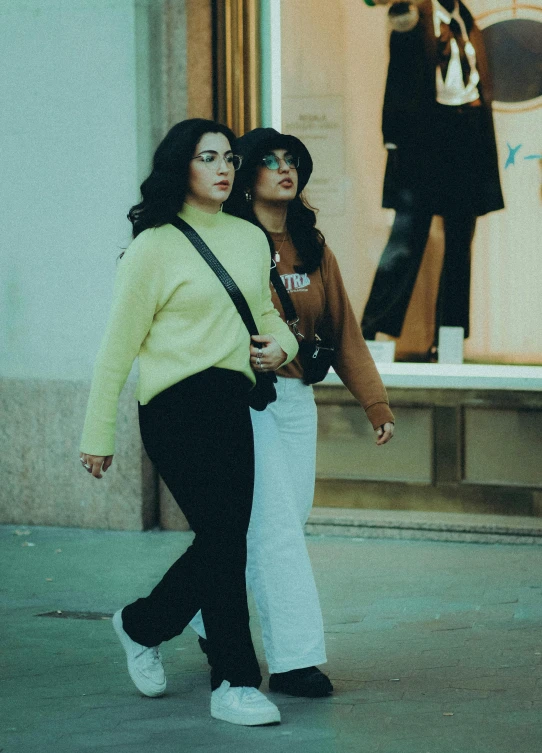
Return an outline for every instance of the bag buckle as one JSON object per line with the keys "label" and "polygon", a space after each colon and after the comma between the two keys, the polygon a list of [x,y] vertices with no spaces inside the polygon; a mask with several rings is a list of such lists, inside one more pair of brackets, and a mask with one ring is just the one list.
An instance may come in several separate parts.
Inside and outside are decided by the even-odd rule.
{"label": "bag buckle", "polygon": [[295,320],[287,320],[287,324],[291,329],[294,334],[297,338],[304,339],[304,335],[300,332],[296,324],[300,321],[298,316]]}

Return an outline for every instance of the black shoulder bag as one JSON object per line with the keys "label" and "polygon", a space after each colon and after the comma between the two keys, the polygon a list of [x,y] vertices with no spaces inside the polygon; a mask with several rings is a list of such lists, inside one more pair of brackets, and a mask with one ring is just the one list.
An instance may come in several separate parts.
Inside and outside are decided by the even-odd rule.
{"label": "black shoulder bag", "polygon": [[[170,222],[184,234],[217,276],[231,298],[251,336],[259,334],[257,327],[247,302],[238,286],[195,229],[178,217]],[[277,380],[275,372],[255,372],[256,384],[249,394],[249,406],[255,410],[261,411],[277,399],[275,384]],[[254,343],[259,348],[263,345]]]}
{"label": "black shoulder bag", "polygon": [[297,327],[299,319],[291,298],[284,285],[275,265],[271,270],[270,278],[281,303],[287,323],[298,340],[299,344],[298,356],[303,369],[303,383],[308,385],[323,381],[333,363],[334,353],[334,348],[325,344],[316,332],[314,341],[307,341]]}

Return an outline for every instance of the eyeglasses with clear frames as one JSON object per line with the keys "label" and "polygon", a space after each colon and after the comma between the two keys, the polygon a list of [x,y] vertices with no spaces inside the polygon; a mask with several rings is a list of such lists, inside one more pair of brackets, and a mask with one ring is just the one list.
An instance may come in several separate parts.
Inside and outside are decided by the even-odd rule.
{"label": "eyeglasses with clear frames", "polygon": [[228,169],[232,167],[236,172],[241,167],[242,161],[242,156],[231,153],[221,156],[216,151],[205,151],[190,159],[195,160],[203,164],[210,169],[217,169],[222,162],[224,160]]}
{"label": "eyeglasses with clear frames", "polygon": [[283,158],[279,158],[275,153],[269,153],[264,156],[261,161],[265,167],[271,170],[278,170],[282,160],[290,169],[298,169],[300,161],[299,157],[287,153]]}

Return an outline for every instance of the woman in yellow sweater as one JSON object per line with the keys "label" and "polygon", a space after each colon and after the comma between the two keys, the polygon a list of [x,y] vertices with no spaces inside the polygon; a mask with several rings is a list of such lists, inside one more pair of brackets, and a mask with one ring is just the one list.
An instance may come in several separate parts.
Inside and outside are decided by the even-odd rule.
{"label": "woman in yellow sweater", "polygon": [[280,722],[279,710],[257,690],[262,679],[250,635],[245,580],[246,540],[253,495],[253,438],[247,396],[255,380],[249,354],[251,336],[219,279],[184,235],[170,223],[180,217],[197,231],[243,292],[264,343],[265,358],[275,367],[289,362],[297,353],[297,342],[272,305],[269,287],[269,249],[264,233],[251,224],[220,211],[230,193],[241,159],[232,153],[233,132],[212,120],[192,119],[174,125],[155,152],[152,171],[141,187],[142,201],[129,212],[134,239],[119,262],[111,315],[96,362],[81,445],[81,464],[98,479],[112,464],[118,398],[136,356],[140,359],[138,391],[140,427],[144,446],[196,534],[193,542],[146,598],[140,598],[115,614],[112,623],[125,650],[130,676],[140,691],[147,696],[159,696],[165,691],[166,681],[158,646],[180,633],[201,608],[215,661],[211,675],[211,715],[229,722],[250,725]]}
{"label": "woman in yellow sweater", "polygon": [[[260,617],[264,646],[270,673],[269,689],[291,695],[315,697],[329,695],[333,689],[330,679],[316,667],[326,661],[322,615],[303,530],[312,506],[314,493],[317,419],[312,387],[307,383],[308,369],[300,353],[295,360],[278,371],[277,400],[260,413],[252,412],[256,457],[256,477],[253,507],[248,536],[247,583],[254,595]],[[267,233],[286,298],[293,302],[298,319],[297,330],[307,343],[320,336],[324,345],[333,348],[332,366],[364,410],[375,431],[378,446],[391,440],[395,426],[386,391],[367,347],[347,295],[337,262],[316,225],[315,213],[301,196],[312,172],[312,158],[302,141],[269,128],[257,128],[237,140],[235,147],[244,160],[226,209],[250,221]],[[286,320],[291,319],[274,290],[273,301]],[[199,615],[191,624],[204,640],[205,633]],[[272,360],[262,356],[259,368],[272,369]],[[214,664],[214,654],[208,650],[209,663]],[[254,348],[252,357],[255,368],[258,356]]]}

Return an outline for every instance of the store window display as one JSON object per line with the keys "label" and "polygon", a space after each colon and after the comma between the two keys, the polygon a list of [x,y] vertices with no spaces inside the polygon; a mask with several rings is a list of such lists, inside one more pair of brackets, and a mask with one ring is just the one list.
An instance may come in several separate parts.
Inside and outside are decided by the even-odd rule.
{"label": "store window display", "polygon": [[383,108],[382,129],[388,157],[384,181],[383,206],[394,209],[396,213],[390,236],[379,263],[361,322],[364,338],[371,340],[379,333],[399,338],[426,245],[433,215],[443,216],[445,248],[435,313],[435,341],[426,358],[435,360],[439,326],[463,327],[465,338],[469,336],[471,246],[478,217],[502,209],[504,204],[501,188],[492,111],[492,88],[483,37],[467,7],[459,0],[422,0],[417,2],[391,2],[388,13],[390,29],[390,57]]}

